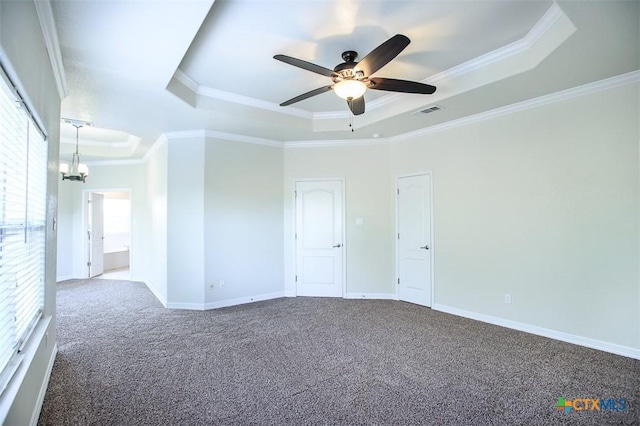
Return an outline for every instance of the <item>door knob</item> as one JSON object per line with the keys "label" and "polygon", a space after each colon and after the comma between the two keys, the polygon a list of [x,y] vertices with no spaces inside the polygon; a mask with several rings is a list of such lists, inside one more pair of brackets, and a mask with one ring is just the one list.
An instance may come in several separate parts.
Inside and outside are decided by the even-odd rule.
{"label": "door knob", "polygon": [[428,250],[429,248],[429,246],[427,245],[424,246],[419,248],[422,249]]}
{"label": "door knob", "polygon": [[333,248],[340,248],[341,246],[341,244],[336,244],[338,245],[334,245]]}

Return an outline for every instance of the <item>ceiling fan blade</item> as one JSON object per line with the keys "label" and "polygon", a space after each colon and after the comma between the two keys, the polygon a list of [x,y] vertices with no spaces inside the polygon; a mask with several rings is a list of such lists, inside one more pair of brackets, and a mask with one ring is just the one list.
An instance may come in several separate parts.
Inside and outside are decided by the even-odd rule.
{"label": "ceiling fan blade", "polygon": [[364,72],[364,76],[369,76],[376,72],[397,56],[397,55],[409,45],[411,39],[401,34],[397,34],[377,47],[361,60],[356,67],[357,68]]}
{"label": "ceiling fan blade", "polygon": [[365,111],[365,103],[364,96],[359,96],[361,97],[354,99],[350,99],[352,98],[347,99],[347,103],[349,107],[353,114],[354,115],[360,115],[364,113]]}
{"label": "ceiling fan blade", "polygon": [[384,78],[375,78],[369,78],[369,83],[368,88],[378,90],[407,93],[428,94],[432,94],[436,91],[436,87],[431,85],[418,82],[403,80]]}
{"label": "ceiling fan blade", "polygon": [[312,90],[300,95],[295,97],[280,104],[280,106],[287,106],[292,104],[303,100],[323,93],[332,90],[333,86],[331,85]]}
{"label": "ceiling fan blade", "polygon": [[312,63],[288,56],[279,54],[274,56],[274,59],[278,60],[283,62],[315,73],[329,77],[336,77],[339,75],[332,70]]}

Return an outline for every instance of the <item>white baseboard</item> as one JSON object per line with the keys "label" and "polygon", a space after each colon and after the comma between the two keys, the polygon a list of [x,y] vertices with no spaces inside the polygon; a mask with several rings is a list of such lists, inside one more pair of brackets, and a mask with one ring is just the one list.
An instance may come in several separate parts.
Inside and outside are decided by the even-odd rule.
{"label": "white baseboard", "polygon": [[165,305],[166,308],[173,309],[198,310],[208,310],[215,309],[249,303],[285,297],[285,292],[275,292],[271,293],[247,297],[231,299],[204,303],[181,303],[167,302]]}
{"label": "white baseboard", "polygon": [[73,279],[73,275],[66,275],[62,276],[59,276],[56,278],[56,282],[59,282],[68,280]]}
{"label": "white baseboard", "polygon": [[205,310],[204,305],[203,303],[193,303],[173,302],[167,302],[164,304],[165,308],[172,309],[195,310],[200,311]]}
{"label": "white baseboard", "polygon": [[55,343],[47,367],[46,373],[41,384],[37,399],[35,408],[30,421],[30,425],[35,426],[37,425],[40,414],[48,386],[57,353],[57,343]]}
{"label": "white baseboard", "polygon": [[152,293],[165,308],[168,307],[166,299],[159,294],[156,290],[143,281],[143,282],[145,285]]}
{"label": "white baseboard", "polygon": [[389,293],[362,293],[355,292],[351,293],[346,293],[344,297],[346,299],[367,299],[388,300],[397,300],[396,295]]}
{"label": "white baseboard", "polygon": [[433,304],[432,309],[443,312],[479,321],[517,330],[561,341],[595,349],[631,358],[640,360],[640,349],[625,346],[585,337],[518,322],[464,310],[439,304]]}
{"label": "white baseboard", "polygon": [[232,306],[249,303],[280,298],[285,297],[285,291],[280,291],[271,293],[248,297],[233,299],[204,303],[204,309],[214,309]]}

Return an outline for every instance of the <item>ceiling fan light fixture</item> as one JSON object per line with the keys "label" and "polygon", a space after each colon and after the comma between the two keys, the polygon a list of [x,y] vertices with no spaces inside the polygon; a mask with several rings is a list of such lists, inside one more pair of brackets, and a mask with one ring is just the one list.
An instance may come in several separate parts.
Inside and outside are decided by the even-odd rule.
{"label": "ceiling fan light fixture", "polygon": [[334,85],[334,91],[336,95],[345,100],[350,99],[357,99],[361,97],[366,91],[367,87],[362,81],[356,80],[344,80],[339,82]]}

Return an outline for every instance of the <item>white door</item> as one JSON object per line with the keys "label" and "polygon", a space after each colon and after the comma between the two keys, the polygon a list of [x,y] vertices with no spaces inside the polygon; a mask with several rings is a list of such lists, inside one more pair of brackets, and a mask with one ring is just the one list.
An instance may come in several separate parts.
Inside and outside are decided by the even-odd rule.
{"label": "white door", "polygon": [[431,189],[430,174],[398,178],[397,212],[398,212],[398,299],[426,306],[431,306],[431,280],[432,258],[431,235]]}
{"label": "white door", "polygon": [[296,295],[304,296],[343,297],[343,255],[344,251],[343,230],[343,181],[309,181],[296,183]]}
{"label": "white door", "polygon": [[93,277],[103,273],[104,265],[103,261],[104,255],[104,220],[103,215],[104,195],[96,193],[91,193],[88,206],[89,228],[87,234],[89,246],[89,277]]}

